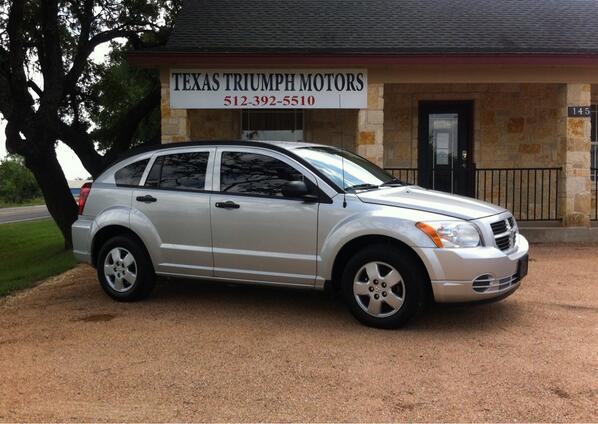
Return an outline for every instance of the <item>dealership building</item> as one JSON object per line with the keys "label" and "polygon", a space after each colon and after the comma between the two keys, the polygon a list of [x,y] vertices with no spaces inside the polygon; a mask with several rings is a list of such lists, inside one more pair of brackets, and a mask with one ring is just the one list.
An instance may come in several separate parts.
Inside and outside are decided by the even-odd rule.
{"label": "dealership building", "polygon": [[539,239],[570,237],[587,240],[598,217],[596,198],[598,171],[598,0],[453,0],[186,0],[165,48],[130,53],[129,62],[136,66],[159,69],[161,80],[161,127],[163,143],[205,139],[266,139],[316,142],[355,151],[406,181],[431,188],[480,198],[510,208],[523,226],[538,230]]}

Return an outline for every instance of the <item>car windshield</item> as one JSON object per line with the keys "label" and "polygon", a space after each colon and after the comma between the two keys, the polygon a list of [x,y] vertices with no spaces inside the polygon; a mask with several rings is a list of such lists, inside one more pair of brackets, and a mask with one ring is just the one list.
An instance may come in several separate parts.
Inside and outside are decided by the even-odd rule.
{"label": "car windshield", "polygon": [[331,147],[311,146],[309,147],[302,147],[294,150],[295,153],[304,159],[328,177],[337,185],[348,191],[375,189],[382,185],[395,184],[401,184],[385,171],[374,164],[359,156],[350,152]]}

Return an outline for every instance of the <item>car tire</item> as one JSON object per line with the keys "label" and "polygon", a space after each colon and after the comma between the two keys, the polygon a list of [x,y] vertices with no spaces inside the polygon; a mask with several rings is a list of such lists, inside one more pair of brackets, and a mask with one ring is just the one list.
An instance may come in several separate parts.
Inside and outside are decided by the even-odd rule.
{"label": "car tire", "polygon": [[414,259],[413,253],[405,251],[388,244],[381,244],[365,247],[348,260],[342,275],[341,286],[343,297],[352,314],[362,323],[368,326],[385,329],[394,329],[403,326],[419,311],[425,300],[425,283],[427,278],[425,273]]}
{"label": "car tire", "polygon": [[123,236],[116,236],[106,241],[99,251],[97,262],[97,275],[103,289],[114,300],[126,302],[139,300],[148,296],[154,287],[155,283],[155,275],[151,261],[144,247],[136,240],[131,237]]}

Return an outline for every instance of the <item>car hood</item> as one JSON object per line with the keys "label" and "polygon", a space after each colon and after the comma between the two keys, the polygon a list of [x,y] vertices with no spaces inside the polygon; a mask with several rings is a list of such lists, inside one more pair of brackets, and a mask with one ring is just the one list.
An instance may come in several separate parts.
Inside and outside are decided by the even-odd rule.
{"label": "car hood", "polygon": [[383,205],[400,207],[425,211],[466,220],[470,220],[482,218],[504,212],[504,208],[485,202],[471,198],[437,191],[429,190],[416,186],[405,186],[403,187],[391,187],[374,190],[359,192],[357,195],[363,202]]}

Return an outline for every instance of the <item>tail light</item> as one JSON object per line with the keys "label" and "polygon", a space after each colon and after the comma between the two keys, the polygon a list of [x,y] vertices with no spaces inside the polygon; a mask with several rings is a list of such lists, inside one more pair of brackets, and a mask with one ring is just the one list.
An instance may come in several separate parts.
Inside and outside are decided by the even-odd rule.
{"label": "tail light", "polygon": [[82,215],[84,210],[85,205],[90,192],[92,184],[90,183],[86,183],[81,187],[80,191],[79,200],[79,215]]}

